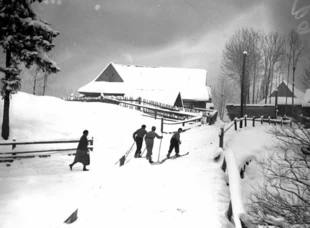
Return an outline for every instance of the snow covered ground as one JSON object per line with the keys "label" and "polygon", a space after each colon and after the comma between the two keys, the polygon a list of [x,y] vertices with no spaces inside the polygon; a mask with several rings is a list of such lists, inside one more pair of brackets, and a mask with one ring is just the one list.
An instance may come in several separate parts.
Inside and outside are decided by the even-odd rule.
{"label": "snow covered ground", "polygon": [[[168,160],[161,165],[151,165],[144,159],[133,159],[134,150],[130,153],[123,167],[114,164],[133,145],[132,133],[143,124],[147,124],[147,131],[154,125],[160,135],[160,121],[145,116],[140,112],[110,104],[77,102],[70,102],[51,97],[38,97],[20,92],[11,99],[11,131],[10,140],[25,141],[80,138],[83,130],[88,129],[90,137],[94,137],[94,150],[91,154],[90,172],[82,172],[82,165],[78,164],[70,171],[68,166],[74,158],[66,153],[54,154],[50,157],[39,157],[14,161],[9,167],[6,163],[0,163],[0,228],[27,227],[131,227],[209,227],[222,228],[231,226],[225,216],[229,201],[229,191],[225,181],[225,176],[221,169],[221,161],[213,162],[214,153],[218,147],[218,135],[221,121],[212,126],[206,125],[188,130],[181,135],[181,154],[189,151],[190,155],[174,160]],[[247,193],[252,185],[260,181],[259,168],[255,163],[255,157],[261,156],[273,146],[274,142],[266,131],[270,126],[257,124],[257,128],[250,126],[236,132],[231,128],[225,136],[225,146],[234,150],[240,168],[249,157],[253,159],[242,182],[242,189]],[[163,159],[167,153],[171,134],[164,134],[163,140],[156,139],[153,151],[153,160]],[[70,225],[63,223],[72,212],[78,208],[78,220]],[[0,151],[8,151],[11,147],[0,147]],[[16,150],[22,150],[27,148],[18,145]],[[172,126],[177,130],[178,126]],[[270,143],[269,148],[265,147]],[[2,100],[0,106],[3,107]]]}

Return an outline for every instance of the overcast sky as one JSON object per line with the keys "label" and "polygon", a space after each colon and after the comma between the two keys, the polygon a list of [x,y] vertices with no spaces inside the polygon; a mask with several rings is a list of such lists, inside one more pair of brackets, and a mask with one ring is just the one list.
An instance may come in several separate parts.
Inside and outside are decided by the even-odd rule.
{"label": "overcast sky", "polygon": [[[140,65],[206,69],[208,73],[209,84],[213,84],[218,73],[222,49],[229,38],[237,29],[244,27],[252,27],[266,31],[276,30],[282,32],[293,28],[298,29],[301,23],[305,30],[310,23],[309,0],[295,0],[296,6],[293,10],[294,0],[86,0],[46,0],[34,7],[35,11],[51,24],[52,29],[59,30],[60,34],[55,40],[56,47],[53,51],[54,58],[58,63],[62,70],[58,75],[54,87],[64,86],[74,90],[94,79],[109,62]],[[309,39],[309,33],[304,32],[303,38]],[[299,11],[302,7],[304,7],[305,11]]]}

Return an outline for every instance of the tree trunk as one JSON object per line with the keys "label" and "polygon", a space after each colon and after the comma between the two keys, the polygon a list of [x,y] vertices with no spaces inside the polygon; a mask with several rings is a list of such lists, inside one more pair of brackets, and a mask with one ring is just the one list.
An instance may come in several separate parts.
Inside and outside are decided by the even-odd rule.
{"label": "tree trunk", "polygon": [[[288,58],[288,66],[287,81],[287,89],[288,87],[290,73],[291,57],[291,47],[290,50]],[[285,95],[286,99],[285,104],[285,114],[287,114],[287,108],[288,96],[288,92],[286,89],[286,93]]]}
{"label": "tree trunk", "polygon": [[255,65],[253,77],[253,89],[252,93],[253,91],[252,96],[252,104],[256,103],[255,102],[255,94],[256,90],[255,92],[256,88],[256,73],[257,69],[256,71],[256,65]]}
{"label": "tree trunk", "polygon": [[[7,91],[6,89],[4,96],[4,104],[3,113],[2,130],[2,138],[6,140],[9,138],[10,127],[9,124],[9,116],[10,98],[10,91]],[[6,56],[6,67],[10,67],[11,57],[11,52],[8,50],[7,49]],[[10,73],[6,73],[5,78],[8,79],[10,75],[8,74]]]}
{"label": "tree trunk", "polygon": [[[271,94],[273,86],[273,76],[274,78],[273,70],[274,68],[272,63],[272,69],[270,74],[271,74],[270,86],[270,90],[269,94],[271,95]],[[271,104],[271,96],[269,98],[269,104]]]}
{"label": "tree trunk", "polygon": [[265,93],[265,104],[267,104],[267,100],[269,88],[270,79],[271,75],[270,76],[271,72],[271,68],[270,70],[271,66],[269,69],[269,70],[266,82]]}
{"label": "tree trunk", "polygon": [[2,132],[2,138],[6,140],[9,138],[10,127],[9,124],[9,116],[10,98],[10,91],[5,91],[4,104],[3,115]]}
{"label": "tree trunk", "polygon": [[45,93],[47,84],[47,79],[48,75],[47,77],[46,73],[44,73],[43,84],[43,90],[42,94],[44,97]]}
{"label": "tree trunk", "polygon": [[34,83],[33,88],[33,94],[34,96],[36,92],[36,88],[37,78],[34,78],[34,82],[32,83]]}

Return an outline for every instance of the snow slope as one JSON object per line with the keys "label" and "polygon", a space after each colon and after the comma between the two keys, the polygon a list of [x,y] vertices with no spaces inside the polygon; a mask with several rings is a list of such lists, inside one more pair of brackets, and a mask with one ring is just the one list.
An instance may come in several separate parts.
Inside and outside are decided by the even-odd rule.
{"label": "snow slope", "polygon": [[[212,227],[218,228],[231,226],[225,216],[229,201],[229,192],[225,180],[225,176],[220,168],[222,161],[214,162],[213,158],[218,146],[218,134],[221,123],[212,126],[206,125],[189,130],[181,134],[181,154],[190,151],[190,155],[174,160],[168,160],[161,165],[151,165],[144,159],[135,159],[132,152],[128,155],[127,163],[121,167],[115,164],[118,160],[133,144],[132,133],[144,123],[149,131],[154,124],[159,134],[160,121],[145,117],[142,113],[115,105],[99,103],[70,102],[51,97],[38,97],[23,93],[19,93],[13,96],[11,106],[11,132],[10,139],[16,138],[17,141],[34,140],[66,139],[79,138],[85,128],[90,131],[90,137],[94,137],[94,150],[91,154],[90,172],[82,172],[82,165],[78,164],[70,171],[68,166],[74,158],[65,153],[55,154],[47,158],[36,158],[13,161],[10,166],[0,162],[0,227],[58,227],[69,226],[63,222],[75,209],[79,209],[78,220],[69,227]],[[265,150],[264,146],[270,138],[265,132],[267,125],[259,126],[255,128],[249,127],[237,132],[230,130],[225,136],[225,146],[232,148],[237,153],[236,157],[242,166],[243,161]],[[153,151],[153,160],[163,159],[167,152],[171,135],[165,133],[163,140],[156,139]],[[251,188],[246,186],[259,181],[259,168],[253,163],[243,182],[246,193]],[[9,148],[0,147],[0,152]],[[1,100],[0,107],[4,106]],[[25,148],[18,146],[20,150]],[[255,144],[253,139],[255,134]]]}

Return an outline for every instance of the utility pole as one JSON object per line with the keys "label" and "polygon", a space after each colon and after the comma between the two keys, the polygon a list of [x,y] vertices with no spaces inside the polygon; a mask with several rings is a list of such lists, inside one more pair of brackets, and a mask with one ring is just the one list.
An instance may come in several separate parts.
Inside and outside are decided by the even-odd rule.
{"label": "utility pole", "polygon": [[292,115],[294,115],[294,88],[295,76],[295,72],[296,66],[294,63],[293,70],[293,75],[292,90]]}
{"label": "utility pole", "polygon": [[278,106],[278,90],[276,87],[275,92],[275,117],[277,120]]}
{"label": "utility pole", "polygon": [[245,50],[243,53],[243,67],[242,71],[241,86],[241,96],[240,113],[240,117],[243,117],[244,115],[244,102],[245,104],[244,100],[245,94],[244,95],[245,87],[244,89],[245,84],[244,86],[245,78],[245,71],[246,61],[246,57],[248,54]]}

